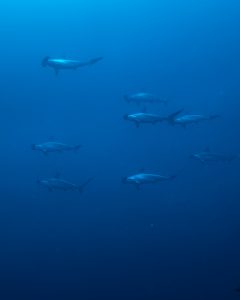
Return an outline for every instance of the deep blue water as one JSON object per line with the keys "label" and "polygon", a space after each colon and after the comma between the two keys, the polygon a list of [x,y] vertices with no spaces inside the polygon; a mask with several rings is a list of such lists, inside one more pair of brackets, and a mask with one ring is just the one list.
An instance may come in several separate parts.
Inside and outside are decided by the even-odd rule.
{"label": "deep blue water", "polygon": [[[87,2],[74,0],[46,1],[8,0],[0,4],[1,67],[0,72],[1,177],[0,216],[0,300],[76,299],[187,300],[236,299],[240,297],[234,290],[240,286],[240,243],[239,239],[240,221],[240,196],[239,177],[240,161],[207,165],[189,159],[189,155],[210,146],[213,151],[240,154],[239,130],[240,92],[239,88],[240,52],[240,5],[238,1],[170,0],[127,1],[91,0]],[[166,115],[182,108],[186,113],[219,114],[219,119],[183,128],[166,124],[135,126],[123,119],[123,114],[140,111],[139,106],[125,102],[122,95],[140,91],[147,91],[170,99],[168,105],[157,104],[147,105],[147,111]],[[85,60],[100,56],[105,57],[99,64],[74,71],[63,71],[56,77],[53,70],[40,66],[45,55]],[[175,180],[155,185],[143,186],[140,191],[121,182],[122,177],[137,172],[142,168],[164,174],[179,174]],[[38,178],[53,177],[58,171],[64,179],[80,184],[89,177],[95,177],[82,195],[77,192],[48,191],[36,183]],[[51,139],[84,146],[76,153],[56,153],[46,156],[31,149],[31,144],[47,142]]]}

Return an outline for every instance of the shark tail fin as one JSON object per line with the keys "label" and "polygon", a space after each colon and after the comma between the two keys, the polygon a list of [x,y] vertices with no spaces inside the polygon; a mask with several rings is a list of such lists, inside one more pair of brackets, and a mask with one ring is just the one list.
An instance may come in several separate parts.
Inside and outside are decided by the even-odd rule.
{"label": "shark tail fin", "polygon": [[74,151],[77,152],[82,146],[83,145],[79,144],[74,147]]}
{"label": "shark tail fin", "polygon": [[81,193],[83,193],[86,187],[94,178],[90,177],[92,178],[90,178],[80,185],[79,184],[78,191]]}
{"label": "shark tail fin", "polygon": [[174,174],[169,176],[169,180],[174,180],[178,175],[179,174]]}
{"label": "shark tail fin", "polygon": [[179,110],[169,115],[166,119],[169,123],[173,125],[176,118],[183,110],[182,108],[181,110]]}
{"label": "shark tail fin", "polygon": [[127,183],[127,176],[123,176],[121,180],[122,183],[125,184]]}
{"label": "shark tail fin", "polygon": [[163,106],[168,106],[169,102],[169,97],[165,97],[164,99],[163,97],[162,103],[165,105]]}
{"label": "shark tail fin", "polygon": [[42,67],[46,67],[48,63],[49,58],[51,57],[47,56],[45,58],[44,56],[44,60],[43,58],[41,65],[42,63]]}
{"label": "shark tail fin", "polygon": [[213,120],[221,117],[219,116],[221,115],[215,114],[214,115],[210,115],[209,118],[209,120]]}
{"label": "shark tail fin", "polygon": [[87,63],[90,65],[91,65],[95,64],[103,59],[103,57],[97,57],[93,59],[92,59]]}
{"label": "shark tail fin", "polygon": [[130,103],[130,99],[128,95],[126,94],[123,96],[125,101],[128,103]]}
{"label": "shark tail fin", "polygon": [[183,173],[184,169],[183,167],[182,169],[181,169],[177,172],[176,173],[169,176],[169,180],[171,180],[176,179],[179,175]]}

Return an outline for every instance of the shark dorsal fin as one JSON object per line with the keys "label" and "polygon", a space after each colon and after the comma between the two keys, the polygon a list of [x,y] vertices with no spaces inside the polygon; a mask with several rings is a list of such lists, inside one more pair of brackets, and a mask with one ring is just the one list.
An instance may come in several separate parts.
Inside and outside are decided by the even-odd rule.
{"label": "shark dorsal fin", "polygon": [[170,122],[174,122],[178,115],[182,113],[184,109],[181,109],[169,115],[166,119]]}
{"label": "shark dorsal fin", "polygon": [[139,171],[139,173],[143,173],[147,170],[144,168],[140,168]]}

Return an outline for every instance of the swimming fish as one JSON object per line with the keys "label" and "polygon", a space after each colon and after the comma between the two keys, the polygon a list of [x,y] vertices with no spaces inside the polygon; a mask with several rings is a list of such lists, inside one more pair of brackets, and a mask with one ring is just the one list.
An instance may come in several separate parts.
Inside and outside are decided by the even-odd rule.
{"label": "swimming fish", "polygon": [[48,56],[46,56],[42,61],[42,66],[45,67],[50,67],[54,69],[56,75],[58,75],[59,71],[62,70],[70,69],[71,70],[75,70],[81,67],[89,66],[95,64],[104,58],[102,57],[98,57],[85,62],[82,62],[78,60],[69,59],[59,58],[51,58]]}
{"label": "swimming fish", "polygon": [[147,123],[154,124],[159,123],[165,121],[172,122],[173,118],[174,120],[176,116],[182,112],[182,110],[179,110],[173,113],[166,117],[161,116],[157,114],[153,114],[149,113],[146,112],[146,109],[145,109],[141,112],[129,114],[126,114],[122,117],[126,120],[134,122],[137,127],[139,127],[141,123]]}
{"label": "swimming fish", "polygon": [[180,125],[184,127],[185,127],[190,124],[197,124],[201,122],[209,120],[213,120],[220,117],[220,116],[216,114],[208,116],[199,114],[186,114],[181,116],[177,116],[181,113],[182,110],[180,110],[179,113],[174,116],[170,118],[168,118],[168,122],[172,125]]}
{"label": "swimming fish", "polygon": [[140,185],[145,184],[152,184],[159,183],[164,181],[168,181],[173,179],[176,178],[177,175],[172,175],[168,176],[162,175],[155,173],[149,173],[141,172],[136,174],[124,177],[123,176],[122,182],[125,183],[134,184],[137,188],[138,190],[140,187]]}
{"label": "swimming fish", "polygon": [[50,141],[52,142],[48,142],[40,144],[33,144],[32,146],[32,150],[36,150],[40,151],[46,155],[51,152],[56,152],[61,153],[65,151],[76,151],[78,150],[83,146],[79,145],[70,145],[62,143],[56,142]]}
{"label": "swimming fish", "polygon": [[232,155],[224,154],[213,152],[211,152],[209,147],[207,147],[204,151],[190,155],[190,158],[192,158],[199,161],[204,164],[206,164],[216,162],[230,162],[236,159],[240,158],[240,156],[238,155]]}
{"label": "swimming fish", "polygon": [[37,181],[37,183],[48,188],[49,191],[59,190],[66,191],[78,191],[82,193],[86,187],[93,179],[94,178],[90,178],[80,185],[77,185],[68,181],[61,179],[59,175],[54,176],[56,177],[42,179]]}
{"label": "swimming fish", "polygon": [[168,99],[166,98],[161,98],[156,96],[156,95],[149,93],[140,92],[138,93],[124,95],[124,99],[129,103],[135,103],[139,105],[142,104],[151,103],[149,104],[158,103],[162,103],[166,105],[167,105],[168,101]]}

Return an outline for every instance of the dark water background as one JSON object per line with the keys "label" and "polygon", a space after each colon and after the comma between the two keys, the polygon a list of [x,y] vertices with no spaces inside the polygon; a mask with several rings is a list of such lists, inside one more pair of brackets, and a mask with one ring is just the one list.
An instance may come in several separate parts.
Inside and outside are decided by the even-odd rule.
{"label": "dark water background", "polygon": [[[100,0],[80,1],[26,1],[1,1],[0,8],[1,63],[0,74],[1,177],[0,216],[0,300],[17,299],[87,299],[147,299],[182,300],[239,299],[234,290],[240,283],[240,211],[239,161],[208,166],[189,160],[189,155],[208,146],[216,152],[240,153],[239,130],[240,93],[239,89],[240,51],[240,4],[236,1],[175,0],[121,1]],[[184,129],[163,124],[143,126],[139,129],[121,118],[124,113],[137,111],[138,107],[123,101],[123,94],[143,90],[171,99],[167,108],[160,104],[149,106],[149,111],[165,115],[181,108],[190,113],[221,114],[220,119]],[[101,55],[105,59],[93,67],[63,72],[56,79],[53,70],[41,68],[41,60],[45,55],[62,56],[84,60]],[[122,177],[143,168],[167,174],[181,173],[175,181],[144,187],[141,191],[120,182]],[[92,175],[95,179],[82,196],[75,192],[49,192],[36,184],[37,178],[51,177],[58,171],[68,180],[79,184]],[[31,150],[31,144],[48,141],[50,137],[71,144],[81,143],[84,147],[77,153],[54,154],[47,157]]]}

